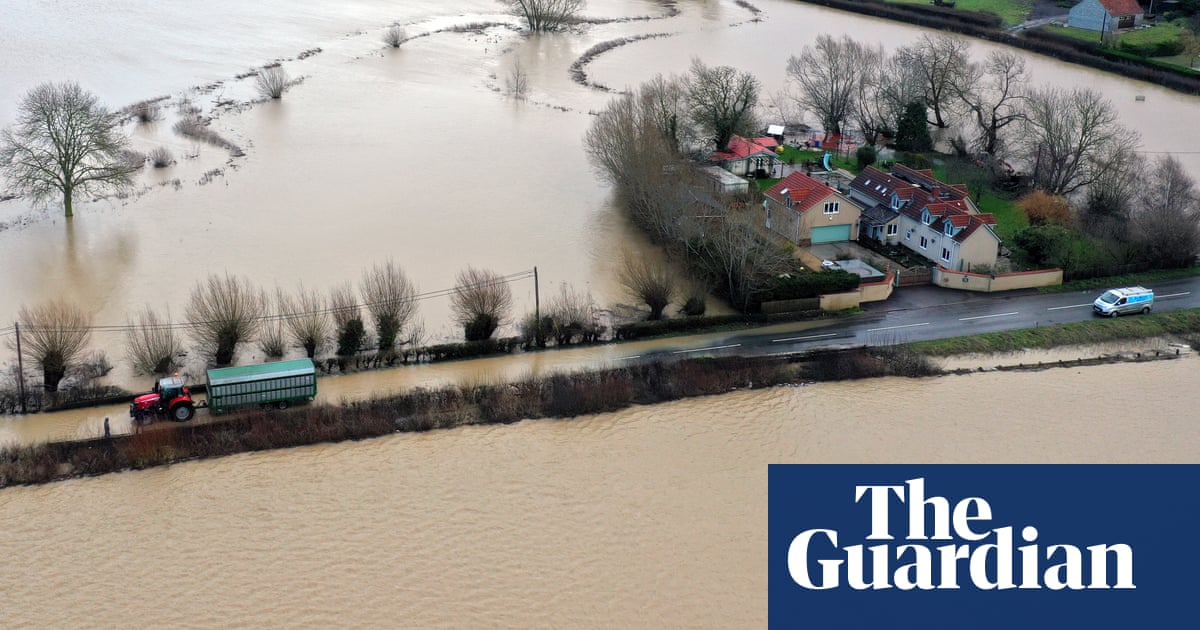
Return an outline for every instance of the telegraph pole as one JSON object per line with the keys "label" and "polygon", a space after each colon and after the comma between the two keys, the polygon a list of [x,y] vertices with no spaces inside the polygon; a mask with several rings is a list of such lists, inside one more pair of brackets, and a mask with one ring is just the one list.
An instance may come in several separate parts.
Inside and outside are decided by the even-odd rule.
{"label": "telegraph pole", "polygon": [[21,410],[22,414],[27,414],[26,403],[26,398],[24,384],[23,366],[20,331],[19,326],[19,322],[15,322],[14,325],[16,336],[16,343],[18,366],[18,386],[21,405]]}
{"label": "telegraph pole", "polygon": [[543,333],[542,328],[542,321],[540,315],[540,304],[539,277],[536,265],[533,269],[533,274],[535,289],[535,317],[536,323],[535,344],[539,347],[544,347]]}

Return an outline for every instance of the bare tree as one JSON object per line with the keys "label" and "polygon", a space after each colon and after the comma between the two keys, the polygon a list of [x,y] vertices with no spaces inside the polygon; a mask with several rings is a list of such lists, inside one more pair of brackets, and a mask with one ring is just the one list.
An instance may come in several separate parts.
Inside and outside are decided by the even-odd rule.
{"label": "bare tree", "polygon": [[186,312],[189,330],[204,352],[212,356],[217,365],[228,365],[232,363],[237,344],[252,339],[259,329],[266,310],[268,301],[265,293],[246,278],[212,274],[204,281],[199,283],[192,289]]}
{"label": "bare tree", "polygon": [[393,350],[399,335],[413,318],[417,310],[417,288],[401,268],[390,259],[386,263],[374,265],[371,269],[364,271],[360,285],[360,291],[374,322],[381,352]]}
{"label": "bare tree", "polygon": [[734,134],[747,134],[758,126],[754,116],[754,110],[758,103],[759,83],[752,74],[738,71],[730,66],[706,66],[697,58],[693,58],[689,76],[687,82],[689,107],[693,124],[707,134],[714,144],[716,150],[724,150]]}
{"label": "bare tree", "polygon": [[54,300],[32,307],[22,307],[18,313],[18,321],[22,324],[21,337],[23,355],[43,371],[43,389],[48,392],[56,392],[60,382],[79,357],[90,339],[92,319],[90,313],[75,305],[59,300]]}
{"label": "bare tree", "polygon": [[881,115],[888,123],[886,129],[894,136],[907,105],[914,102],[924,102],[925,93],[919,71],[897,56],[890,56],[884,63],[884,69],[881,74],[877,97],[880,101]]}
{"label": "bare tree", "polygon": [[649,320],[662,319],[664,309],[673,301],[676,294],[676,281],[664,266],[651,264],[645,257],[625,251],[622,257],[622,266],[618,276],[619,281],[630,295],[650,308]]}
{"label": "bare tree", "polygon": [[130,321],[125,342],[126,355],[138,374],[165,374],[174,369],[178,355],[182,353],[182,345],[170,320],[169,314],[165,317],[161,317],[151,307],[146,307],[137,313],[136,322]]}
{"label": "bare tree", "polygon": [[896,53],[898,59],[905,65],[909,66],[914,74],[920,77],[924,92],[924,102],[932,116],[928,123],[944,129],[950,125],[953,105],[957,100],[955,87],[963,80],[968,62],[969,41],[950,34],[924,35],[912,45],[900,48]]}
{"label": "bare tree", "polygon": [[1025,149],[1028,161],[1033,167],[1034,185],[1053,195],[1068,195],[1093,183],[1104,174],[1104,157],[1123,147],[1136,147],[1139,142],[1137,134],[1121,126],[1112,104],[1092,89],[1075,89],[1069,92],[1057,87],[1033,91],[1028,98],[1028,111],[1024,126]]}
{"label": "bare tree", "polygon": [[467,341],[487,340],[509,315],[513,302],[511,291],[505,279],[493,271],[469,267],[457,274],[454,292],[451,296],[451,310],[457,322],[463,326]]}
{"label": "bare tree", "polygon": [[360,307],[356,300],[353,287],[347,282],[335,287],[331,290],[329,303],[336,330],[337,353],[342,369],[345,369],[346,360],[359,352],[366,338],[365,327],[362,319]]}
{"label": "bare tree", "polygon": [[689,109],[689,86],[686,78],[677,76],[664,77],[660,74],[641,86],[638,92],[639,104],[645,114],[646,119],[675,152],[682,154],[696,139],[691,123]]}
{"label": "bare tree", "polygon": [[527,94],[529,85],[528,74],[522,67],[519,59],[516,59],[505,80],[507,90],[509,94],[517,98],[524,98]]}
{"label": "bare tree", "polygon": [[799,56],[790,56],[787,66],[787,75],[798,84],[799,92],[798,99],[800,104],[818,116],[826,133],[841,133],[843,125],[852,113],[859,79],[865,64],[871,60],[874,51],[847,36],[839,40],[827,34],[820,34],[813,46],[805,45]]}
{"label": "bare tree", "polygon": [[1145,257],[1154,265],[1165,267],[1183,267],[1192,264],[1200,250],[1200,196],[1192,180],[1177,159],[1172,156],[1162,156],[1148,172],[1149,182],[1141,188],[1131,219],[1136,241],[1142,248]]}
{"label": "bare tree", "polygon": [[1004,143],[1001,134],[1005,128],[1024,119],[1026,90],[1030,78],[1023,56],[1009,50],[998,50],[990,53],[982,64],[971,63],[964,69],[964,78],[953,83],[953,90],[966,107],[976,128],[975,149],[992,156],[999,155]]}
{"label": "bare tree", "polygon": [[399,24],[392,24],[384,33],[382,40],[388,47],[397,48],[406,40],[406,32]]}
{"label": "bare tree", "polygon": [[[1111,149],[1107,154],[1099,156],[1096,166],[1100,174],[1087,188],[1079,215],[1080,225],[1084,231],[1110,244],[1128,242],[1130,238],[1128,222],[1138,193],[1144,184],[1144,160],[1136,151],[1136,146],[1119,146]],[[1122,247],[1121,252],[1128,251]],[[1122,259],[1119,263],[1128,262]]]}
{"label": "bare tree", "polygon": [[42,84],[32,89],[23,99],[18,107],[16,124],[0,132],[0,174],[6,178],[12,193],[31,196],[35,202],[41,203],[56,197],[62,197],[65,216],[73,217],[73,199],[76,193],[124,187],[129,184],[131,174],[137,169],[121,157],[128,140],[118,132],[118,117],[99,104],[96,97],[73,82]]}
{"label": "bare tree", "polygon": [[258,347],[268,358],[280,358],[285,354],[287,347],[287,340],[283,313],[285,313],[290,300],[282,288],[276,287],[274,298],[275,308],[277,315],[265,318],[262,322],[258,336]]}
{"label": "bare tree", "polygon": [[779,274],[792,269],[790,253],[767,240],[760,234],[754,220],[746,213],[727,211],[722,217],[689,222],[683,241],[689,255],[708,276],[719,293],[726,295],[734,307],[744,311],[750,307],[757,295],[766,290],[770,282]]}
{"label": "bare tree", "polygon": [[594,319],[596,307],[594,302],[589,294],[575,291],[566,284],[561,284],[559,293],[551,301],[547,309],[547,319],[550,325],[550,332],[558,346],[570,345],[578,337],[584,341],[593,341],[600,335]]}
{"label": "bare tree", "polygon": [[512,13],[523,20],[530,31],[538,32],[553,31],[559,30],[574,23],[578,14],[585,8],[586,4],[585,0],[500,0],[507,5]]}
{"label": "bare tree", "polygon": [[330,316],[326,309],[326,300],[320,293],[306,290],[302,283],[298,288],[294,298],[288,298],[281,310],[285,318],[284,320],[293,340],[305,349],[306,355],[310,358],[314,358],[321,347],[327,343],[330,335]]}
{"label": "bare tree", "polygon": [[894,130],[896,119],[889,116],[890,110],[885,90],[885,56],[881,46],[874,47],[863,46],[859,78],[854,91],[851,110],[851,118],[858,127],[868,145],[875,146],[884,131]]}
{"label": "bare tree", "polygon": [[256,87],[261,96],[272,99],[280,99],[285,91],[290,87],[290,81],[287,73],[279,63],[263,67],[257,74],[256,79]]}
{"label": "bare tree", "polygon": [[648,232],[654,241],[663,242],[674,240],[678,221],[686,204],[687,191],[680,188],[678,179],[689,171],[687,166],[662,135],[660,112],[656,96],[647,94],[654,87],[644,87],[635,94],[627,94],[616,98],[595,118],[585,138],[585,146],[593,163],[605,178],[613,184],[618,198],[634,223]]}

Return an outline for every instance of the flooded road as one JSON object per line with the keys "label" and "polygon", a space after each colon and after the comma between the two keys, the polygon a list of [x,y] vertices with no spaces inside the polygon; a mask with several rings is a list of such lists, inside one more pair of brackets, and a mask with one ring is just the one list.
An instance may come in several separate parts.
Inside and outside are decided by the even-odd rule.
{"label": "flooded road", "polygon": [[[1192,411],[1200,402],[1195,376],[1198,358],[1157,363],[906,380],[893,378],[729,394],[576,419],[460,429],[245,455],[0,492],[0,623],[6,627],[115,626],[134,620],[142,626],[605,627],[764,627],[766,610],[767,463],[790,462],[1200,462],[1200,430]],[[1134,419],[1110,411],[1114,394],[1146,400],[1153,412]]]}
{"label": "flooded road", "polygon": [[[621,250],[658,255],[623,219],[583,154],[582,138],[593,116],[613,95],[573,83],[566,69],[591,45],[621,37],[667,32],[668,37],[637,41],[602,54],[585,68],[595,81],[618,88],[639,83],[656,73],[683,72],[692,56],[749,70],[762,80],[766,94],[783,90],[788,46],[746,46],[746,41],[803,42],[821,32],[841,32],[894,46],[913,40],[919,29],[793,2],[758,0],[761,22],[738,4],[713,0],[678,4],[679,16],[653,1],[590,2],[590,17],[642,16],[656,19],[594,24],[577,32],[525,37],[502,25],[465,33],[440,30],[473,22],[513,22],[488,1],[457,4],[451,12],[439,3],[405,3],[397,8],[368,2],[220,3],[218,8],[163,8],[136,0],[119,0],[74,14],[67,23],[87,26],[82,37],[62,40],[55,12],[67,9],[42,0],[24,0],[0,9],[17,38],[0,38],[0,124],[6,123],[26,86],[42,81],[75,77],[113,106],[162,95],[187,99],[217,118],[211,127],[246,152],[244,157],[173,134],[174,109],[168,104],[162,122],[127,127],[140,151],[164,145],[176,156],[176,165],[146,173],[130,197],[78,203],[76,219],[65,223],[56,210],[34,210],[21,200],[0,203],[0,320],[8,323],[21,306],[60,296],[90,307],[98,324],[122,326],[144,304],[182,320],[189,291],[210,272],[243,275],[267,289],[304,287],[323,292],[389,257],[402,265],[425,293],[452,287],[455,272],[469,264],[507,274],[539,267],[543,299],[564,284],[590,293],[601,306],[632,302],[613,279]],[[1034,55],[1031,64],[1036,83],[1097,87],[1116,103],[1125,121],[1142,133],[1148,152],[1200,144],[1200,127],[1174,124],[1193,116],[1199,100]],[[255,98],[252,81],[233,76],[278,57],[292,76],[304,79],[278,102],[238,106]],[[145,387],[124,362],[123,332],[106,331],[95,334],[90,347],[104,351],[116,367],[108,381],[132,390]],[[431,343],[458,339],[445,296],[422,301],[419,312]],[[505,76],[517,59],[531,77],[527,100],[504,94]],[[394,50],[383,48],[379,35],[394,20],[419,37]],[[513,284],[517,316],[533,308],[533,283]],[[263,353],[246,343],[239,361],[260,362]],[[200,375],[203,361],[193,353],[184,369]],[[1200,174],[1200,156],[1184,156],[1188,168]],[[129,38],[99,37],[127,25]],[[984,55],[993,45],[975,41],[973,54]],[[0,364],[13,360],[8,349],[0,351]],[[318,48],[321,52],[300,60],[298,53]],[[279,27],[259,28],[273,16]]]}

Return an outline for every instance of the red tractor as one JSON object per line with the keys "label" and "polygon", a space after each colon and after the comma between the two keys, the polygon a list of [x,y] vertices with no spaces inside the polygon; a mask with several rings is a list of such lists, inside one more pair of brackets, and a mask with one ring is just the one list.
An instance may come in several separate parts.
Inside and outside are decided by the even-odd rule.
{"label": "red tractor", "polygon": [[159,379],[155,384],[152,392],[135,397],[130,407],[130,414],[136,425],[145,424],[159,417],[168,417],[179,422],[189,421],[194,415],[196,407],[182,378],[176,375]]}

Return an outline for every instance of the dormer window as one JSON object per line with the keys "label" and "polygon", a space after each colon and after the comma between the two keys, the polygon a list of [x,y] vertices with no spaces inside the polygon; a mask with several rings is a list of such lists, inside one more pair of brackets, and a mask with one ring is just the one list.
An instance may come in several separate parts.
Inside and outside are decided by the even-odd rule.
{"label": "dormer window", "polygon": [[948,222],[945,225],[944,233],[948,236],[952,236],[954,232],[954,227],[952,223]]}
{"label": "dormer window", "polygon": [[900,200],[898,196],[894,192],[891,199],[891,206],[894,210],[900,208]]}
{"label": "dormer window", "polygon": [[922,223],[925,225],[931,225],[934,219],[933,215],[926,209],[922,211]]}

